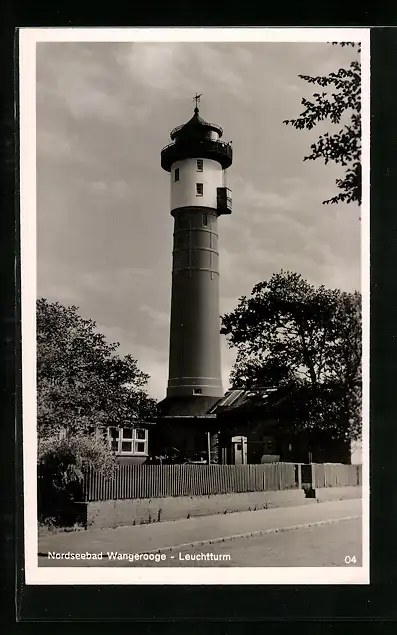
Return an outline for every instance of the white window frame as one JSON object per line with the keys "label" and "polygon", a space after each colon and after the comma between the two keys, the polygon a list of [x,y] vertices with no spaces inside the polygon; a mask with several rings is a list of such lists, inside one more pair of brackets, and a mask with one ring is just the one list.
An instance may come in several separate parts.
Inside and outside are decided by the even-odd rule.
{"label": "white window frame", "polygon": [[197,159],[197,163],[196,164],[198,173],[199,172],[203,172],[204,162],[203,164],[203,159]]}
{"label": "white window frame", "polygon": [[[112,439],[116,440],[118,448],[113,450],[118,456],[144,456],[148,455],[148,430],[145,428],[125,428],[113,426],[108,427],[108,441],[111,447],[112,445]],[[122,447],[123,442],[131,443],[131,450],[123,450]],[[142,430],[145,434],[145,438],[143,439],[138,438],[138,432]],[[144,443],[144,449],[139,452],[137,448],[139,443]],[[129,438],[124,437],[124,430],[132,433]],[[117,436],[113,437],[111,431],[113,429],[117,430]]]}
{"label": "white window frame", "polygon": [[[134,443],[134,454],[137,455],[147,455],[147,441],[145,440],[135,440]],[[137,450],[138,444],[143,444],[144,448],[142,451]]]}
{"label": "white window frame", "polygon": [[[204,192],[204,184],[202,183],[196,183],[196,196],[202,197]],[[201,192],[199,192],[199,186],[201,186]]]}

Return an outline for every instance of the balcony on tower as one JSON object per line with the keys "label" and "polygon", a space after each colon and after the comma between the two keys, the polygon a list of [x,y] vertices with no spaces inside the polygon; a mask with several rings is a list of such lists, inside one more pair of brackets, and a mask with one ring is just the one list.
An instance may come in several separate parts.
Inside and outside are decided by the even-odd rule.
{"label": "balcony on tower", "polygon": [[175,142],[168,145],[161,150],[161,167],[170,173],[173,163],[188,158],[208,158],[219,162],[223,169],[227,169],[232,163],[232,147],[230,143],[207,139],[199,140],[191,140],[184,142]]}
{"label": "balcony on tower", "polygon": [[232,213],[232,194],[230,189],[226,187],[217,187],[217,209],[218,215],[224,215]]}

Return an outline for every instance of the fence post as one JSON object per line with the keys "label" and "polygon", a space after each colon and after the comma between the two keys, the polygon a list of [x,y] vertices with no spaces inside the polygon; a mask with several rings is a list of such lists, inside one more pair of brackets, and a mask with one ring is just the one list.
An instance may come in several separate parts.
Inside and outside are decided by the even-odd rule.
{"label": "fence post", "polygon": [[299,463],[297,464],[298,484],[298,489],[302,489],[302,467],[301,463]]}
{"label": "fence post", "polygon": [[89,499],[88,492],[89,484],[90,466],[86,466],[84,473],[83,488],[83,499],[86,503]]}

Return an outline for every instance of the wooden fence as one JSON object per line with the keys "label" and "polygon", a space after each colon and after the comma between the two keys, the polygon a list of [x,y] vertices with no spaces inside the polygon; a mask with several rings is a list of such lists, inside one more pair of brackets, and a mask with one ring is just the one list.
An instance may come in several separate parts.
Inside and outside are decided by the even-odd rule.
{"label": "wooden fence", "polygon": [[193,496],[261,491],[281,490],[299,487],[298,467],[294,464],[286,463],[272,463],[261,465],[131,465],[126,464],[117,466],[115,472],[111,477],[92,469],[87,470],[84,481],[84,497],[86,501],[125,499],[154,498],[174,496]]}
{"label": "wooden fence", "polygon": [[356,486],[362,485],[362,466],[358,465],[330,464],[312,464],[312,473],[313,487],[316,488],[335,487]]}

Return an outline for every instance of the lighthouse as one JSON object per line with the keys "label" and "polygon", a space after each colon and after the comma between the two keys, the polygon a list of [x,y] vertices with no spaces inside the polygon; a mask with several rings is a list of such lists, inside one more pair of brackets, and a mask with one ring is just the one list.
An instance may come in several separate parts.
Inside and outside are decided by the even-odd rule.
{"label": "lighthouse", "polygon": [[207,122],[200,116],[198,104],[201,95],[196,95],[193,117],[186,123],[175,128],[170,133],[171,143],[161,150],[161,167],[170,175],[170,212],[174,220],[170,333],[169,348],[169,371],[166,402],[167,409],[180,416],[202,414],[223,396],[221,372],[219,287],[219,217],[232,212],[231,191],[226,185],[226,171],[232,164],[232,144],[222,140],[223,130],[219,125]]}

